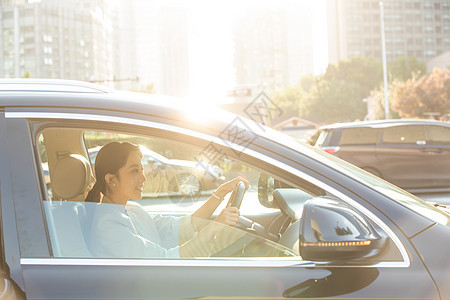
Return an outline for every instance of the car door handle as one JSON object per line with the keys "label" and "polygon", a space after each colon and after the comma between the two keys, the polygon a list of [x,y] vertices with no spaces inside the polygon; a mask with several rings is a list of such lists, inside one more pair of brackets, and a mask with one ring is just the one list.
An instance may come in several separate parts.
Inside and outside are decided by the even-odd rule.
{"label": "car door handle", "polygon": [[421,151],[426,154],[439,154],[443,151],[441,149],[435,148],[424,148],[426,149],[422,149]]}

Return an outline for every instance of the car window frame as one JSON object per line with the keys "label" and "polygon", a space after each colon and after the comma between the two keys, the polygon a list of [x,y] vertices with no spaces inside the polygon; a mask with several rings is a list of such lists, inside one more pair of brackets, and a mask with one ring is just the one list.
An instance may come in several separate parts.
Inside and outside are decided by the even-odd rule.
{"label": "car window frame", "polygon": [[445,146],[449,144],[445,142],[439,142],[437,143],[432,141],[432,135],[431,133],[433,128],[444,128],[450,132],[450,127],[448,126],[441,125],[435,124],[425,125],[426,143],[427,145],[432,146],[438,147],[441,146]]}
{"label": "car window frame", "polygon": [[[74,120],[72,123],[69,119],[69,123],[63,122],[66,124],[51,124],[37,125],[34,135],[36,142],[38,137],[46,128],[65,128],[63,127],[82,129],[88,131],[92,130],[105,131],[120,133],[131,135],[172,140],[172,139],[166,136],[164,131],[152,130],[151,134],[147,132],[148,127],[138,126],[131,124],[125,127],[123,123],[97,122],[97,120]],[[47,236],[47,244],[51,254],[49,258],[52,259],[63,260],[67,259],[72,260],[86,259],[89,260],[105,260],[102,258],[71,258],[57,257],[53,256],[50,233],[48,224],[46,224]],[[126,260],[149,261],[153,261],[157,262],[156,265],[160,265],[162,261],[168,261],[172,263],[175,260],[168,258],[162,258],[158,259],[154,258],[144,258],[140,259],[124,258],[113,259],[115,260],[122,261]],[[169,132],[175,135],[180,135],[184,136],[184,139],[176,139],[178,142],[187,143],[197,147],[200,147],[192,141],[193,136],[189,136],[178,132]],[[268,263],[270,265],[285,261],[294,261],[298,263],[305,263],[302,261],[297,259],[299,258],[290,259],[283,257],[273,257],[271,262]],[[241,163],[247,163],[246,158],[250,158],[250,156],[244,154],[245,158],[238,158],[233,157],[234,160]],[[258,258],[258,257],[253,260],[249,259],[248,261],[260,261],[263,265],[267,265],[267,262],[267,258]],[[43,206],[43,201],[40,202],[43,210],[43,217],[45,223],[46,221],[45,209]],[[242,261],[242,259],[227,258],[228,261]],[[236,150],[228,149],[228,153],[231,154]],[[211,142],[207,140],[202,140],[206,145]],[[178,261],[185,261],[191,259],[178,259]],[[90,122],[90,127],[83,124],[81,124]],[[47,195],[44,189],[43,194]],[[221,258],[216,258],[219,260],[224,260]],[[43,200],[45,201],[46,197],[44,196]],[[264,163],[262,160],[258,162]]]}
{"label": "car window frame", "polygon": [[[380,129],[376,127],[364,126],[356,126],[354,127],[345,127],[340,129],[340,133],[339,140],[336,146],[342,147],[353,146],[361,147],[368,146],[377,146],[380,142]],[[364,129],[373,130],[375,131],[374,138],[375,141],[372,143],[350,143],[342,144],[342,138],[345,131],[348,131],[355,130],[358,129]]]}
{"label": "car window frame", "polygon": [[[152,136],[158,130],[184,136],[187,143],[192,143],[193,139],[200,140],[207,144],[216,139],[217,144],[228,149],[230,151],[236,151],[226,144],[230,142],[219,141],[216,137],[189,129],[161,123],[157,123],[139,118],[120,117],[94,114],[78,113],[50,113],[42,114],[41,112],[31,113],[18,112],[17,114],[10,113],[10,118],[23,118],[24,114],[29,116],[29,120],[38,119],[37,124],[33,131],[35,141],[40,132],[45,128],[59,126],[71,128],[68,123],[83,123],[100,124],[94,128],[108,128],[109,131],[122,131],[131,133],[123,128],[133,128],[132,134],[139,134],[148,135],[148,130],[152,129]],[[307,178],[307,180],[322,188],[331,194],[334,195],[356,209],[374,222],[383,229],[394,242],[402,256],[403,261],[395,262],[382,261],[374,264],[367,265],[367,267],[389,267],[396,266],[407,267],[411,263],[405,246],[397,235],[382,221],[375,214],[352,198],[331,186],[291,166],[287,165],[279,166],[280,162],[274,159],[252,149],[246,148],[242,153],[251,158],[278,170],[284,175],[288,174],[292,177],[302,179]],[[298,266],[323,266],[323,263],[311,261],[303,261],[288,259],[289,260],[276,258],[276,260],[248,260],[243,265],[261,265],[265,266],[280,265],[291,265],[294,260]],[[142,265],[155,263],[156,265],[170,263],[167,265],[182,265],[186,263],[193,265],[189,260],[162,260],[140,259],[136,261],[138,265],[145,261]],[[242,260],[228,259],[226,261],[227,265],[231,265],[242,266]],[[83,263],[99,261],[99,259],[93,258],[81,258],[74,261],[82,261]],[[61,262],[75,260],[71,259],[50,257],[47,259],[55,259]],[[202,266],[205,260],[194,260],[194,265]],[[135,261],[134,259],[118,259],[117,263],[130,261]],[[268,171],[267,168],[257,168],[274,174],[272,170]],[[288,183],[294,181],[281,177]],[[91,128],[85,126],[77,125],[82,128]],[[29,258],[29,263],[33,262],[33,258]],[[336,265],[331,262],[331,266]],[[218,260],[210,260],[216,262]]]}

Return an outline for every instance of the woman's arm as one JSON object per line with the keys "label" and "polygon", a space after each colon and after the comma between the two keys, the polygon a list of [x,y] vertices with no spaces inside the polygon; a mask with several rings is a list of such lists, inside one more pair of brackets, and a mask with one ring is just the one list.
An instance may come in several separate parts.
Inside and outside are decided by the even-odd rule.
{"label": "woman's arm", "polygon": [[[234,190],[239,182],[241,181],[245,183],[247,190],[249,186],[249,182],[244,178],[239,176],[231,180],[224,183],[216,189],[206,202],[196,211],[191,215],[196,218],[209,219],[228,193]],[[239,210],[236,208],[225,208],[217,218],[216,221],[229,225],[235,225],[239,216]]]}

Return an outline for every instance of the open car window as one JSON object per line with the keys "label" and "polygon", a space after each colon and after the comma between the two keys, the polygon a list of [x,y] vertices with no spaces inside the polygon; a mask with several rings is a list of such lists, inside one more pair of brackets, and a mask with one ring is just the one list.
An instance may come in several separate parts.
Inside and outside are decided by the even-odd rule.
{"label": "open car window", "polygon": [[[231,259],[235,258],[289,260],[305,261],[299,248],[302,231],[305,226],[321,233],[312,236],[324,236],[320,243],[327,241],[326,231],[335,232],[333,225],[317,219],[311,214],[309,220],[303,214],[305,204],[318,203],[343,207],[340,200],[311,182],[301,179],[296,186],[289,185],[266,169],[262,169],[255,163],[246,161],[224,148],[211,143],[199,145],[165,137],[76,128],[47,128],[42,131],[38,139],[41,159],[45,159],[48,170],[47,197],[43,204],[53,257],[88,258],[148,259]],[[95,170],[96,158],[101,147],[113,141],[126,141],[139,146],[142,154],[142,166],[146,179],[142,189],[142,200],[130,199],[126,205],[83,201],[95,181]],[[238,176],[246,178],[251,185],[243,195],[240,211],[241,216],[236,228],[214,221],[218,214],[227,206],[231,193],[226,196],[209,219],[201,219],[191,215],[204,204],[221,184]],[[346,213],[351,219],[349,224],[364,224],[366,232],[376,232],[368,237],[383,238],[388,236],[381,228],[368,219],[359,216]],[[389,260],[401,260],[397,254],[389,255]],[[349,244],[342,243],[338,247],[345,248]],[[363,257],[361,261],[370,261]]]}

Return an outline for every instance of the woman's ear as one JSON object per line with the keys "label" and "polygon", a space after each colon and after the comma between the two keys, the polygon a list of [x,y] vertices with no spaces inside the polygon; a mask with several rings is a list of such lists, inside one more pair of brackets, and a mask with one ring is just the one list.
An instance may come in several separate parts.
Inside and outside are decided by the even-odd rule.
{"label": "woman's ear", "polygon": [[116,185],[116,176],[112,174],[106,174],[105,177],[105,181],[107,185],[111,188],[112,187],[113,189]]}

